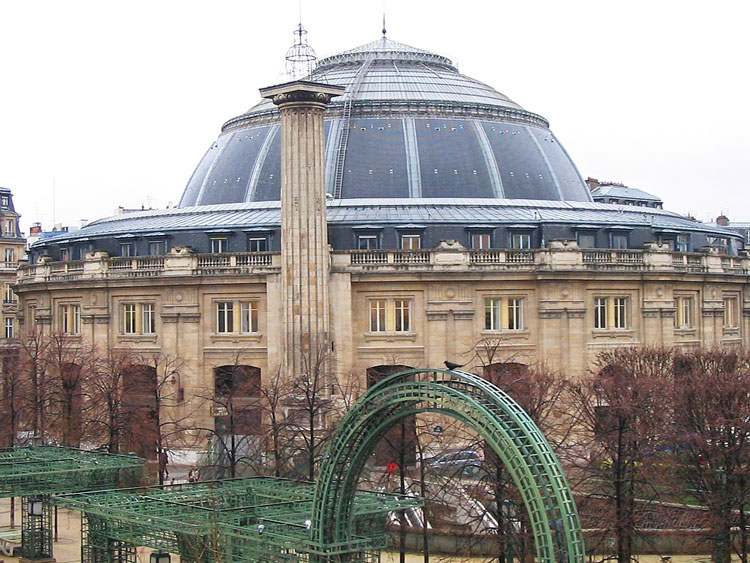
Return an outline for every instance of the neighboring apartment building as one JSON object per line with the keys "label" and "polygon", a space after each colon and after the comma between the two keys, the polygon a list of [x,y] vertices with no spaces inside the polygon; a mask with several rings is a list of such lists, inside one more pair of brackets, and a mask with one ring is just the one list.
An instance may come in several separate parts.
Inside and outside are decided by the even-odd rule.
{"label": "neighboring apartment building", "polygon": [[2,283],[2,298],[3,338],[8,339],[16,338],[18,334],[18,299],[12,287],[16,282],[16,272],[19,261],[24,257],[26,240],[22,235],[19,224],[19,215],[15,210],[12,193],[10,189],[0,187],[0,259],[0,279]]}

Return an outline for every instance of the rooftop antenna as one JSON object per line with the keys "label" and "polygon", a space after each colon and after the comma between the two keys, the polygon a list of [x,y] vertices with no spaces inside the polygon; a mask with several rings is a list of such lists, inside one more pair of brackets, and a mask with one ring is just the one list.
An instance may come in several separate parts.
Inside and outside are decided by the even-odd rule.
{"label": "rooftop antenna", "polygon": [[383,40],[385,40],[387,31],[386,28],[386,17],[385,0],[383,0],[383,18],[382,35]]}
{"label": "rooftop antenna", "polygon": [[311,75],[314,68],[317,57],[313,49],[307,42],[307,32],[304,28],[301,22],[301,0],[299,1],[299,15],[300,23],[293,33],[295,37],[294,43],[287,52],[286,57],[285,72],[287,80],[291,81],[306,77]]}

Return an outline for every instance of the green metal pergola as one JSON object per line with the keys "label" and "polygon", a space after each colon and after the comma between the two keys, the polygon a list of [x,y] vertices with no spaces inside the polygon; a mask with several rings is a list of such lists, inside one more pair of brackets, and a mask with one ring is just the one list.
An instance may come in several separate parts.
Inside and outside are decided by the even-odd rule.
{"label": "green metal pergola", "polygon": [[352,507],[352,535],[344,542],[321,545],[312,534],[310,518],[315,495],[315,484],[272,478],[249,478],[63,495],[54,497],[54,503],[82,512],[82,563],[112,562],[135,563],[135,546],[146,546],[179,555],[184,563],[212,562],[307,561],[314,557],[336,560],[368,561],[377,559],[377,553],[386,546],[385,521],[389,512],[423,505],[419,499],[369,491],[355,491]]}
{"label": "green metal pergola", "polygon": [[524,501],[534,536],[538,562],[553,563],[582,563],[585,559],[585,550],[579,517],[572,493],[559,461],[544,436],[526,412],[506,393],[485,379],[461,370],[422,369],[405,371],[388,377],[369,389],[344,417],[322,465],[313,507],[312,528],[318,545],[343,544],[353,535],[351,516],[356,483],[377,443],[389,429],[403,419],[420,413],[435,412],[455,418],[474,429],[497,454],[511,476]]}
{"label": "green metal pergola", "polygon": [[112,488],[123,483],[134,484],[145,466],[146,460],[134,456],[103,453],[53,446],[0,449],[0,498],[22,497],[22,559],[29,561],[53,561],[50,495],[66,492],[87,491]]}

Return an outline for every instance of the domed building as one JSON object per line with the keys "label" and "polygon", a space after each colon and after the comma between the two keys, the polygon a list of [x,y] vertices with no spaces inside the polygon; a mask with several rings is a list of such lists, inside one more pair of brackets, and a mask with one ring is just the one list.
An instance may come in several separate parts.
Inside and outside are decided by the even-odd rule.
{"label": "domed building", "polygon": [[[321,320],[326,361],[333,373],[362,381],[393,366],[440,366],[446,359],[475,366],[489,362],[533,363],[542,360],[574,377],[583,376],[597,352],[613,346],[635,344],[746,346],[750,341],[749,261],[740,236],[718,226],[703,224],[659,208],[595,202],[572,160],[543,117],[531,112],[482,82],[460,74],[450,59],[385,38],[321,60],[303,84],[330,85],[321,130],[285,131],[278,89],[242,115],[229,119],[196,168],[176,208],[131,212],[95,221],[78,231],[44,239],[33,246],[18,283],[24,331],[40,325],[98,345],[182,358],[181,392],[188,394],[214,388],[218,372],[240,361],[262,379],[283,369],[291,346],[289,310],[301,307],[285,298],[285,284],[293,276],[323,284],[313,316]],[[314,234],[320,276],[291,261],[284,240],[313,238],[312,222],[286,229],[282,201],[287,185],[307,176],[317,166],[326,205],[288,195],[291,209],[324,220],[325,232]],[[320,140],[320,157],[297,169],[284,168],[283,147],[296,147],[293,135]]]}

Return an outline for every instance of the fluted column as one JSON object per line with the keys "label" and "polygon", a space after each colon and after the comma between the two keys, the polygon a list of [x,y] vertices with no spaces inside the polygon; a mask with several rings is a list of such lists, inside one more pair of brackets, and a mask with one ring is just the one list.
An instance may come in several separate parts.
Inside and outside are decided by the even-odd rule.
{"label": "fluted column", "polygon": [[283,370],[287,376],[308,375],[326,358],[329,347],[329,314],[328,291],[329,263],[325,190],[325,141],[323,119],[325,108],[333,96],[343,93],[343,87],[304,81],[297,81],[260,90],[261,95],[272,100],[279,108],[282,120],[281,173],[281,279]]}

